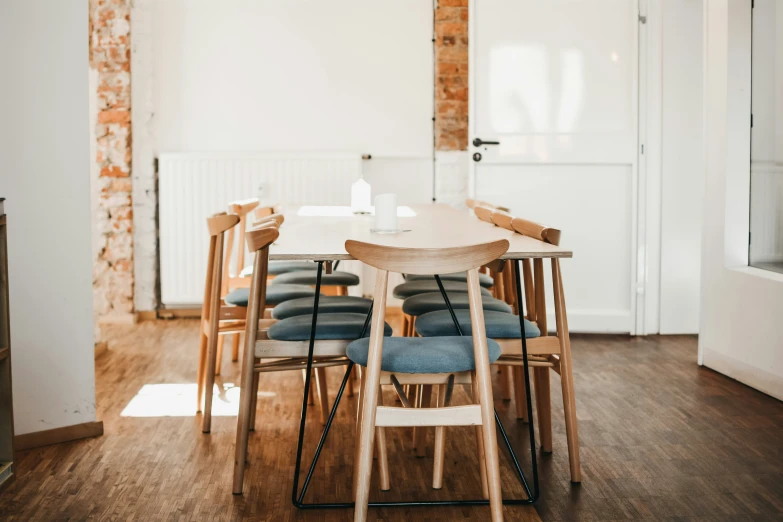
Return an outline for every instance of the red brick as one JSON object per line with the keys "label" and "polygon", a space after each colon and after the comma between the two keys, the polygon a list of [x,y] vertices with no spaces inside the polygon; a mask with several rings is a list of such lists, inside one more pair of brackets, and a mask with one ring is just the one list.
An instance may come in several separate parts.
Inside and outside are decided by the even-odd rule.
{"label": "red brick", "polygon": [[116,166],[106,166],[101,169],[100,174],[101,177],[106,177],[127,178],[129,175],[129,173]]}
{"label": "red brick", "polygon": [[129,124],[131,120],[131,115],[130,111],[124,110],[103,110],[98,113],[98,123],[124,123]]}

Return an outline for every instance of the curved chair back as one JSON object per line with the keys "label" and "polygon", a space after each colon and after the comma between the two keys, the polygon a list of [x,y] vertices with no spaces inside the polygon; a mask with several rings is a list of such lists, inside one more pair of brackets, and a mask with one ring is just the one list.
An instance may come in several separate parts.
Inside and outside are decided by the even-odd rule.
{"label": "curved chair back", "polygon": [[240,220],[239,216],[232,214],[227,214],[225,211],[220,213],[217,213],[211,216],[207,220],[207,225],[210,236],[214,237],[234,227]]}
{"label": "curved chair back", "polygon": [[410,274],[433,274],[463,272],[480,267],[502,256],[509,249],[509,242],[505,239],[492,242],[461,247],[421,249],[403,248],[378,245],[351,240],[346,241],[345,248],[352,256],[368,265],[387,271]]}
{"label": "curved chair back", "polygon": [[550,228],[531,221],[520,218],[513,218],[512,223],[513,230],[523,235],[555,245],[559,245],[561,233],[559,229]]}
{"label": "curved chair back", "polygon": [[271,244],[279,237],[279,231],[275,222],[271,222],[261,227],[256,228],[247,232],[245,237],[249,251],[254,253]]}
{"label": "curved chair back", "polygon": [[276,222],[278,226],[282,225],[285,220],[284,215],[279,213],[275,213],[273,214],[269,214],[254,222],[252,227],[257,227],[263,223],[272,222],[270,221]]}
{"label": "curved chair back", "polygon": [[475,215],[481,220],[487,222],[492,223],[491,215],[497,210],[494,207],[477,205],[473,209]]}
{"label": "curved chair back", "polygon": [[504,212],[496,211],[491,214],[490,218],[492,223],[498,226],[507,230],[513,231],[512,222],[514,218],[510,215]]}
{"label": "curved chair back", "polygon": [[233,256],[236,254],[235,270],[238,274],[244,267],[245,256],[244,241],[244,236],[247,226],[247,214],[259,205],[259,200],[255,198],[252,199],[242,200],[229,203],[229,212],[238,215],[240,219],[236,234],[237,234],[236,247],[234,244],[234,230],[230,230],[227,241],[226,256],[223,278],[226,285],[228,282],[228,278],[232,277],[231,270]]}
{"label": "curved chair back", "polygon": [[282,213],[282,209],[281,205],[274,205],[272,206],[265,206],[256,208],[254,211],[255,218],[258,220],[262,219],[270,215]]}

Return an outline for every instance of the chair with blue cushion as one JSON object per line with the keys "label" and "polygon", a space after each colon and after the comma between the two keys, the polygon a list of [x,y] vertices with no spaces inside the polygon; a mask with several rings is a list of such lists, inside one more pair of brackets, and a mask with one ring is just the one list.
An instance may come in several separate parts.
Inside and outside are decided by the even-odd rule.
{"label": "chair with blue cushion", "polygon": [[[466,283],[468,277],[464,274],[459,273],[455,274],[443,274],[439,276],[442,281],[456,281]],[[490,275],[483,273],[479,273],[479,282],[482,287],[488,289],[493,287],[494,281]],[[405,274],[405,281],[418,281],[423,280],[434,281],[434,275],[427,275]]]}
{"label": "chair with blue cushion", "polygon": [[[561,270],[559,261],[557,257],[550,259],[555,309],[556,328],[554,334],[548,332],[545,291],[544,259],[532,259],[532,271],[529,260],[521,260],[525,292],[523,296],[526,319],[535,324],[540,332],[539,336],[528,340],[528,362],[532,368],[541,450],[546,453],[552,452],[551,404],[550,399],[550,370],[559,373],[563,400],[571,481],[577,483],[581,481],[581,469],[579,452],[575,394],[572,370],[572,361]],[[491,222],[500,227],[545,243],[559,246],[561,231],[535,222],[512,216],[505,212],[493,212],[490,216]],[[514,384],[518,416],[520,418],[520,403],[527,398],[523,386],[521,342],[519,338],[498,340],[504,348],[503,354],[497,363],[501,368],[509,367],[514,369]],[[522,307],[517,302],[515,277],[511,277],[507,286],[508,298],[518,313]],[[518,270],[507,270],[509,276],[513,276]]]}
{"label": "chair with blue cushion", "polygon": [[[257,198],[229,203],[229,212],[239,217],[239,223],[227,231],[225,258],[223,265],[221,287],[223,302],[237,306],[246,307],[250,279],[241,273],[237,274],[237,269],[244,266],[245,252],[245,235],[247,227],[248,215],[253,209],[258,215],[258,211],[270,212],[273,207],[258,207],[259,203]],[[270,307],[290,299],[311,296],[315,293],[313,289],[300,285],[280,287],[275,292],[271,292],[267,301]],[[254,229],[267,226],[278,227],[285,221],[281,214],[270,214],[253,224]],[[218,340],[216,374],[220,375],[221,371],[224,335]],[[236,363],[239,353],[239,334],[232,334],[232,353],[231,360]]]}
{"label": "chair with blue cushion", "polygon": [[[403,313],[403,323],[402,327],[407,337],[413,335],[416,318],[426,313],[446,309],[446,305],[441,292],[435,291],[411,296],[403,301],[401,309]],[[508,313],[513,313],[512,307],[502,300],[482,295],[482,303],[484,311],[492,311]],[[467,309],[469,306],[468,294],[462,293],[446,292],[454,309]]]}
{"label": "chair with blue cushion", "polygon": [[[502,520],[502,503],[490,367],[501,355],[500,345],[485,336],[478,268],[504,254],[510,245],[506,239],[490,243],[465,247],[430,249],[404,249],[347,240],[345,248],[355,258],[377,269],[372,320],[373,331],[369,338],[358,339],[349,344],[346,352],[351,361],[363,367],[359,412],[359,432],[354,463],[355,520],[366,520],[372,471],[374,441],[377,428],[403,426],[436,427],[436,449],[443,441],[442,426],[473,425],[477,427],[480,473],[475,480],[482,483],[485,497],[489,498],[491,519],[497,521]],[[414,337],[385,338],[380,331],[385,319],[389,272],[421,274],[450,273],[467,271],[467,288],[472,336]],[[415,408],[402,388],[406,385],[435,385],[439,387],[437,408],[425,401]],[[472,385],[474,404],[455,406],[449,405],[454,383]],[[393,385],[404,407],[384,406],[380,400],[381,385]],[[433,475],[433,487],[440,488],[439,478]]]}
{"label": "chair with blue cushion", "polygon": [[[207,222],[210,239],[204,299],[202,307],[202,329],[197,380],[197,411],[203,411],[203,432],[209,432],[211,425],[211,413],[214,377],[220,374],[220,364],[222,357],[223,338],[227,335],[233,335],[237,340],[240,333],[244,331],[249,299],[249,288],[239,288],[227,293],[226,286],[232,280],[224,268],[230,259],[229,250],[224,250],[224,242],[229,249],[233,245],[233,241],[225,241],[227,233],[233,231],[241,221],[240,215],[221,213],[210,217]],[[270,295],[270,300],[276,304],[289,299],[314,296],[314,290],[308,286],[279,285]],[[316,387],[326,379],[325,372],[322,368],[317,368],[315,374]],[[268,228],[277,229],[278,221],[269,221]]]}
{"label": "chair with blue cushion", "polygon": [[[348,313],[354,313],[367,314],[372,304],[372,300],[366,298],[355,296],[319,296],[318,310],[318,314]],[[271,313],[273,319],[281,320],[296,316],[309,315],[313,314],[314,302],[314,297],[305,297],[286,301],[274,307]],[[271,285],[267,287],[267,292],[275,287]]]}
{"label": "chair with blue cushion", "polygon": [[[322,273],[321,280],[322,287],[336,287],[337,295],[342,296],[348,295],[348,287],[360,285],[360,278],[355,274],[343,271],[333,271],[330,273]],[[303,270],[292,271],[278,275],[270,282],[270,286],[281,284],[298,284],[315,286],[317,281],[317,270],[313,268],[307,271]]]}
{"label": "chair with blue cushion", "polygon": [[[245,465],[248,447],[248,434],[255,424],[256,401],[260,375],[265,372],[298,370],[306,372],[310,336],[313,319],[314,297],[308,297],[277,314],[287,316],[275,322],[266,330],[259,329],[267,294],[277,286],[267,283],[269,246],[279,235],[277,228],[263,228],[248,232],[246,237],[249,250],[255,254],[250,287],[247,300],[248,313],[245,329],[245,341],[241,372],[240,407],[237,422],[237,434],[233,490],[235,494],[242,494]],[[369,325],[367,314],[368,309],[358,306],[364,304],[354,300],[351,308],[346,300],[342,305],[346,311],[321,314],[320,302],[313,348],[313,367],[322,370],[331,366],[344,366],[350,363],[346,356],[346,349],[349,344],[364,335],[392,336],[392,328],[384,322]],[[381,487],[388,489],[389,477],[386,456],[385,433],[383,428],[378,428],[379,461],[381,468]],[[328,398],[326,394],[326,379],[316,382],[317,393],[320,399],[322,422],[326,422],[328,410]],[[302,315],[294,312],[307,311]]]}

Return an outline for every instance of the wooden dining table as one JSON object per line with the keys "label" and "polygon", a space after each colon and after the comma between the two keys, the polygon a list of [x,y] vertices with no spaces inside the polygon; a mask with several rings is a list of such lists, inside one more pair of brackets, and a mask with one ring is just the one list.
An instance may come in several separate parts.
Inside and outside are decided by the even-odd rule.
{"label": "wooden dining table", "polygon": [[[350,368],[345,375],[311,463],[301,492],[299,486],[317,319],[317,302],[322,274],[330,270],[334,262],[354,259],[345,249],[346,240],[354,240],[380,245],[414,249],[458,247],[486,243],[503,239],[508,240],[510,246],[500,259],[511,260],[516,274],[518,303],[522,301],[524,281],[519,272],[519,259],[553,259],[553,268],[559,272],[559,259],[573,257],[570,250],[510,231],[479,219],[470,211],[456,209],[444,204],[424,204],[398,207],[398,233],[381,233],[373,231],[374,219],[373,214],[354,214],[349,206],[303,206],[284,208],[283,213],[285,220],[279,238],[270,246],[269,257],[270,261],[295,260],[309,260],[317,263],[316,305],[311,328],[292,496],[293,504],[300,508],[324,508],[353,507],[353,502],[305,503],[304,498],[349,377]],[[523,499],[504,499],[504,504],[533,504],[540,494],[533,422],[529,423],[533,484],[531,488],[496,412],[498,432],[506,445],[518,478],[528,497]],[[421,502],[371,502],[370,506],[385,507],[399,505],[487,505],[486,499]],[[524,369],[524,383],[526,391],[528,419],[533,419],[528,366],[527,340],[523,334],[521,359]],[[558,286],[555,297],[563,311],[562,285]],[[570,361],[560,360],[560,364],[566,363],[567,378],[571,378]],[[566,324],[564,339],[559,339],[559,343],[569,343]],[[451,309],[446,293],[440,288],[447,306]],[[520,328],[524,331],[522,314],[520,314]],[[367,316],[367,324],[372,312],[372,307]],[[567,350],[570,355],[570,345],[563,345]]]}

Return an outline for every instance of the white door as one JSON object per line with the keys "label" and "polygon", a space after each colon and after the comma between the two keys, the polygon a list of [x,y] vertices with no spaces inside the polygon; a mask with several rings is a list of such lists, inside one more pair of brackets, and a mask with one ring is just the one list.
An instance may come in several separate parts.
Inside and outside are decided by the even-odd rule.
{"label": "white door", "polygon": [[[636,241],[638,110],[638,5],[636,0],[472,0],[470,18],[471,73],[470,150],[473,157],[470,190],[475,198],[510,208],[513,214],[562,229],[562,244],[574,250],[574,259],[562,262],[570,328],[577,332],[635,332],[636,289]],[[551,295],[551,278],[546,281]]]}

